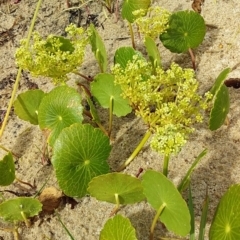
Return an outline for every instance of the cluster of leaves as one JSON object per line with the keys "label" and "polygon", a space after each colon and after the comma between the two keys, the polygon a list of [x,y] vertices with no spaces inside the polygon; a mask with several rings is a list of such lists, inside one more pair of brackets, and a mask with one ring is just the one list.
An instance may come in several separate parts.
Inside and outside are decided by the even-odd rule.
{"label": "cluster of leaves", "polygon": [[[124,116],[134,110],[137,116],[141,117],[148,127],[145,137],[127,161],[128,164],[141,149],[149,137],[153,135],[151,142],[152,148],[165,155],[168,162],[170,155],[178,153],[186,142],[189,134],[194,130],[194,124],[203,120],[203,110],[211,107],[210,120],[209,124],[211,131],[219,128],[223,123],[229,110],[229,101],[228,90],[222,83],[231,69],[226,69],[220,74],[210,92],[203,97],[198,92],[198,83],[193,70],[182,68],[173,62],[168,70],[161,67],[161,58],[155,43],[157,36],[162,41],[163,45],[173,52],[184,52],[196,47],[202,42],[206,30],[203,18],[197,13],[190,11],[183,11],[172,13],[159,7],[150,7],[150,0],[129,0],[124,2],[122,9],[122,17],[128,21],[131,30],[131,24],[136,23],[145,37],[144,41],[148,55],[149,61],[132,47],[117,48],[111,73],[107,73],[108,66],[106,49],[104,43],[93,25],[86,31],[71,24],[65,31],[69,34],[66,38],[59,36],[50,35],[44,40],[39,33],[33,33],[33,44],[29,46],[26,40],[22,40],[20,48],[16,51],[16,58],[19,66],[37,76],[48,76],[56,83],[65,85],[57,87],[48,93],[38,90],[31,90],[19,95],[14,104],[15,113],[22,119],[36,125],[48,133],[48,146],[53,149],[51,161],[55,171],[59,186],[66,195],[74,197],[82,197],[89,194],[99,200],[117,204],[113,212],[116,213],[121,205],[132,204],[146,199],[156,212],[150,231],[150,239],[153,239],[153,233],[156,223],[159,219],[169,230],[180,236],[186,236],[189,232],[194,237],[194,218],[190,186],[189,191],[190,202],[188,206],[181,194],[184,189],[188,188],[193,170],[206,152],[205,150],[198,156],[177,188],[167,177],[167,171],[159,172],[148,170],[143,174],[141,179],[122,173],[109,173],[110,169],[107,160],[111,150],[110,137],[113,113],[119,117]],[[101,73],[97,74],[90,86],[89,91],[102,107],[109,108],[109,131],[103,129],[94,104],[91,100],[91,95],[86,96],[90,109],[89,113],[100,129],[98,129],[89,124],[83,124],[83,113],[82,98],[76,90],[67,86],[67,73],[75,73],[83,60],[86,44],[90,44],[99,66]],[[239,239],[240,232],[234,230],[239,228],[239,203],[232,200],[239,195],[239,185],[234,185],[225,195],[221,201],[215,215],[210,231],[210,239]],[[41,209],[41,205],[37,199],[18,198],[8,200],[0,204],[0,215],[4,220],[14,222],[23,221],[27,222],[27,218],[37,214]],[[100,239],[137,239],[135,230],[127,218],[118,214],[107,221],[100,235]],[[0,185],[7,186],[15,180],[15,171],[13,159],[9,152],[0,163],[0,172],[5,178]],[[203,214],[203,224],[200,229],[200,236],[203,236],[206,222],[206,214]],[[106,1],[106,5],[111,9],[112,1]],[[233,216],[236,221],[229,223]],[[205,206],[207,210],[207,197]]]}

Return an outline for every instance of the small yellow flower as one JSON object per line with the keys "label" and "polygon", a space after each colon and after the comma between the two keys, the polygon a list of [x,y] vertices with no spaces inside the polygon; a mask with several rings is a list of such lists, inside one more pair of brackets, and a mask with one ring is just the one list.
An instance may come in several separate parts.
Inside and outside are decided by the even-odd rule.
{"label": "small yellow flower", "polygon": [[151,142],[151,147],[160,153],[169,155],[170,154],[177,154],[185,143],[190,133],[194,131],[193,124],[197,122],[201,122],[203,119],[202,115],[207,103],[206,99],[210,99],[211,95],[207,93],[205,100],[198,93],[198,82],[195,77],[193,69],[184,69],[175,63],[172,63],[169,69],[165,71],[162,68],[158,67],[153,72],[152,65],[143,58],[136,55],[131,62],[130,60],[124,70],[121,66],[117,64],[111,69],[115,77],[115,83],[120,85],[123,91],[122,96],[125,98],[129,99],[130,103],[135,111],[136,115],[141,117],[151,130],[153,134]]}
{"label": "small yellow flower", "polygon": [[137,16],[135,22],[138,26],[141,33],[154,39],[160,35],[161,33],[165,32],[168,27],[169,18],[171,14],[170,13],[170,12],[162,8],[157,6],[154,6],[149,8],[147,12],[138,10],[133,12],[134,15]]}
{"label": "small yellow flower", "polygon": [[21,46],[17,50],[15,55],[17,64],[22,68],[31,72],[32,75],[37,76],[44,76],[52,78],[55,83],[63,83],[68,80],[67,78],[67,74],[75,70],[82,63],[86,46],[88,42],[88,38],[83,29],[71,24],[66,29],[67,35],[67,39],[59,36],[49,35],[47,39],[43,39],[38,32],[33,33],[32,39],[32,43],[27,47],[27,41],[28,40],[24,39],[20,42]]}

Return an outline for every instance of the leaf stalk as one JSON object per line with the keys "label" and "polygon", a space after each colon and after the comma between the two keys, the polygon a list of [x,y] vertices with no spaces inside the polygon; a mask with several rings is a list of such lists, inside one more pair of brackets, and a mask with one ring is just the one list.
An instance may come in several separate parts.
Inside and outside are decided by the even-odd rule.
{"label": "leaf stalk", "polygon": [[128,25],[129,25],[130,34],[132,43],[132,47],[135,49],[136,49],[135,43],[133,30],[132,25],[129,21]]}
{"label": "leaf stalk", "polygon": [[149,239],[152,240],[153,240],[153,235],[154,231],[157,221],[159,218],[159,217],[166,206],[166,203],[163,203],[159,208],[157,211],[157,212],[152,222],[152,224],[150,230],[150,235]]}
{"label": "leaf stalk", "polygon": [[[11,96],[11,97],[4,120],[2,124],[2,126],[0,130],[0,140],[1,138],[5,128],[10,114],[11,108],[15,99],[15,98],[18,88],[20,80],[20,77],[22,70],[21,66],[18,70],[17,76],[16,79]],[[34,26],[36,21],[37,15],[39,11],[42,1],[43,0],[38,0],[37,6],[35,11],[34,14],[30,27],[28,34],[27,39],[26,45],[29,46],[30,39],[33,31]]]}
{"label": "leaf stalk", "polygon": [[126,168],[126,166],[128,166],[138,154],[141,150],[147,141],[150,137],[152,133],[151,132],[149,129],[145,134],[143,138],[135,149],[131,155],[117,170],[117,172],[119,172]]}
{"label": "leaf stalk", "polygon": [[113,113],[114,99],[112,95],[110,98],[110,102],[109,107],[110,105],[109,110],[109,125],[108,134],[109,138],[111,136],[112,128],[113,117]]}

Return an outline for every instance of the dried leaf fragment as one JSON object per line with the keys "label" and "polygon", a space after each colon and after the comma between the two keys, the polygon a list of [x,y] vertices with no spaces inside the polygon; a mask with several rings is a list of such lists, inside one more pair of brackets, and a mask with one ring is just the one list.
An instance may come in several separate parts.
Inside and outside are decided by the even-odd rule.
{"label": "dried leaf fragment", "polygon": [[39,197],[39,201],[43,204],[42,208],[43,212],[48,213],[53,213],[56,208],[58,208],[59,205],[61,201],[62,193],[62,192],[58,190],[54,187],[48,187],[43,190]]}
{"label": "dried leaf fragment", "polygon": [[200,14],[202,9],[203,8],[201,8],[204,2],[204,0],[194,0],[192,4],[192,6],[193,10],[199,13]]}

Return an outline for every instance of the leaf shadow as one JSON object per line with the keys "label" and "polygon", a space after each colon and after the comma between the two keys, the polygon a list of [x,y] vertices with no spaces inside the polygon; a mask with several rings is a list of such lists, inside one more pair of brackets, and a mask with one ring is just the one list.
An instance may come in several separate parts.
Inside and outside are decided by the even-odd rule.
{"label": "leaf shadow", "polygon": [[137,146],[142,139],[147,128],[143,123],[141,119],[136,117],[134,114],[135,113],[131,113],[126,116],[120,119],[114,118],[114,124],[115,128],[113,129],[112,136],[114,140],[112,144],[112,148],[109,160],[108,160],[110,167],[112,171],[117,170],[118,167],[130,156]]}
{"label": "leaf shadow", "polygon": [[[135,206],[137,210],[136,211],[132,211],[132,205],[128,206],[125,208],[126,212],[128,207],[129,207],[129,211],[130,209],[132,213],[128,217],[136,231],[137,239],[140,240],[149,240],[149,239],[151,224],[155,215],[156,211],[152,209],[150,205],[146,202],[142,202],[135,205]],[[154,240],[159,240],[160,235],[162,237],[167,235],[169,233],[168,232],[164,225],[159,221],[158,221],[155,227],[154,232]]]}
{"label": "leaf shadow", "polygon": [[17,135],[17,138],[15,143],[12,149],[15,155],[19,157],[19,158],[23,156],[31,145],[32,145],[33,140],[34,136],[34,126],[30,126],[32,127],[27,128],[23,131]]}
{"label": "leaf shadow", "polygon": [[[179,175],[184,176],[194,160],[200,152],[205,148],[207,149],[207,153],[193,172],[191,178],[191,185],[194,207],[196,230],[198,232],[203,203],[207,192],[210,198],[210,202],[208,211],[207,226],[205,235],[207,236],[215,211],[220,200],[223,195],[231,185],[236,183],[236,175],[239,171],[238,161],[240,160],[239,153],[240,148],[235,140],[230,137],[229,130],[229,126],[222,126],[221,128],[214,132],[207,130],[200,135],[200,131],[204,131],[202,129],[198,129],[199,133],[191,138],[184,151],[177,157],[185,162],[184,173],[180,174],[181,169],[176,169],[177,164],[181,167],[181,163],[177,163],[174,168],[172,165],[170,172],[170,178],[173,179],[179,178]],[[188,191],[186,190],[183,194],[185,200],[188,201]],[[188,166],[185,166],[186,162]],[[196,154],[197,150],[198,154]]]}
{"label": "leaf shadow", "polygon": [[[197,216],[201,215],[202,208],[202,204],[204,200],[207,191],[210,198],[210,202],[208,214],[208,222],[210,223],[212,219],[217,206],[222,196],[232,184],[236,183],[231,177],[234,168],[237,168],[236,163],[237,163],[236,154],[239,150],[235,143],[229,139],[220,139],[224,131],[220,129],[220,130],[213,133],[214,138],[208,141],[207,145],[208,152],[206,156],[207,159],[194,170],[191,180],[191,182],[193,199],[195,207],[195,212]],[[219,138],[219,141],[214,140]]]}

